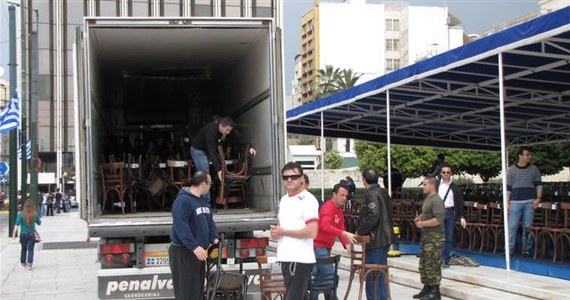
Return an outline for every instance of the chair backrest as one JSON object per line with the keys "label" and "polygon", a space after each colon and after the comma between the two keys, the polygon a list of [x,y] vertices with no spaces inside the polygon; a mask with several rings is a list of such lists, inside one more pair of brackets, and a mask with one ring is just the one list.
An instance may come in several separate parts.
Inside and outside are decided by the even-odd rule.
{"label": "chair backrest", "polygon": [[185,185],[189,185],[191,178],[191,161],[187,160],[167,160],[166,164],[169,171],[169,183],[174,184],[185,186]]}
{"label": "chair backrest", "polygon": [[476,208],[477,214],[477,219],[478,223],[489,224],[491,220],[490,219],[490,211],[487,204],[477,204]]}
{"label": "chair backrest", "polygon": [[312,273],[310,278],[309,285],[309,290],[314,291],[325,291],[329,290],[334,289],[338,286],[338,268],[340,260],[340,255],[336,255],[334,256],[316,258],[316,265],[334,265],[334,273],[330,274],[316,274]]}
{"label": "chair backrest", "polygon": [[489,205],[490,212],[491,224],[498,225],[503,225],[503,214],[499,203],[493,202],[492,201]]}
{"label": "chair backrest", "polygon": [[124,186],[123,175],[123,171],[125,167],[125,161],[120,161],[122,162],[102,163],[100,165],[100,171],[101,173],[103,186],[105,189],[110,188],[123,188]]}
{"label": "chair backrest", "polygon": [[239,155],[237,159],[234,160],[234,170],[229,169],[226,162],[227,156],[222,146],[218,146],[218,157],[220,161],[221,170],[223,175],[225,179],[245,179],[249,177],[250,169],[250,164],[251,156],[249,152],[250,146],[251,145],[247,145]]}
{"label": "chair backrest", "polygon": [[285,282],[283,276],[281,272],[272,272],[271,267],[265,268],[263,267],[268,264],[269,260],[267,256],[258,256],[257,259],[260,290],[262,297],[268,297],[272,299],[269,295],[272,294],[277,294],[284,295],[286,291]]}
{"label": "chair backrest", "polygon": [[544,210],[544,227],[551,228],[555,228],[559,227],[559,219],[560,211],[556,204],[549,202],[545,202],[541,203],[541,208],[538,208]]}
{"label": "chair backrest", "polygon": [[564,202],[560,203],[560,208],[562,212],[562,218],[561,227],[565,228],[566,229],[570,229],[570,202]]}
{"label": "chair backrest", "polygon": [[350,244],[349,249],[350,247],[350,270],[360,271],[363,275],[365,272],[365,263],[366,249],[366,245],[370,240],[370,236],[357,236],[355,237],[357,244]]}

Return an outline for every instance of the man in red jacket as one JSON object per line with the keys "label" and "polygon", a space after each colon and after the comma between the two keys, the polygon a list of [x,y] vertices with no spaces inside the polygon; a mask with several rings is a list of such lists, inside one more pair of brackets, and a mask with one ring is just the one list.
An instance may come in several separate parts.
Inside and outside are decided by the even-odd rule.
{"label": "man in red jacket", "polygon": [[[355,234],[346,231],[344,214],[341,206],[346,203],[349,190],[346,185],[339,183],[333,187],[332,198],[326,201],[320,209],[319,214],[318,234],[313,243],[315,256],[316,258],[323,257],[329,257],[332,248],[335,242],[337,236],[345,248],[350,243],[355,243]],[[313,274],[334,274],[333,265],[314,265]]]}

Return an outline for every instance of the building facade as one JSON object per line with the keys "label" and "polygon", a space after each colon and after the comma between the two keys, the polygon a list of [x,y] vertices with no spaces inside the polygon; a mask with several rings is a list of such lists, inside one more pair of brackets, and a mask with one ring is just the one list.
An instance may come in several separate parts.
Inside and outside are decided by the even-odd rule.
{"label": "building facade", "polygon": [[458,20],[449,13],[446,7],[411,6],[401,2],[367,3],[363,0],[353,0],[340,3],[316,1],[313,8],[301,18],[301,77],[295,90],[300,92],[301,104],[315,99],[319,88],[318,71],[328,65],[342,69],[350,69],[363,75],[358,82],[363,82],[426,58],[459,46],[463,44],[463,31]]}

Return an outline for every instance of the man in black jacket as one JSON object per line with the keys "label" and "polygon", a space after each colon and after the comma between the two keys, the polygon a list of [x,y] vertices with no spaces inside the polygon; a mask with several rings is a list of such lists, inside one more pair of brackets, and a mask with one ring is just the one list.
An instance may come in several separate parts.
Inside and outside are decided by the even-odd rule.
{"label": "man in black jacket", "polygon": [[441,168],[440,174],[441,178],[437,182],[436,190],[441,199],[443,200],[445,208],[444,226],[445,236],[445,241],[442,246],[443,267],[448,268],[451,255],[451,249],[453,245],[454,237],[454,228],[456,219],[460,220],[462,227],[466,228],[466,221],[464,217],[464,203],[463,194],[461,188],[450,179],[453,174],[451,165],[444,163]]}
{"label": "man in black jacket", "polygon": [[[233,144],[244,146],[247,144],[240,133],[234,128],[235,124],[231,118],[227,117],[223,117],[217,121],[213,121],[202,127],[192,141],[190,152],[193,161],[196,167],[196,171],[203,171],[209,173],[209,162],[211,161],[219,180],[222,180],[221,176],[222,174],[220,162],[217,153],[217,146],[227,140]],[[251,155],[255,155],[256,151],[252,146],[249,150]],[[210,202],[210,194],[209,192],[203,196]]]}
{"label": "man in black jacket", "polygon": [[[377,169],[372,167],[368,167],[363,170],[362,174],[364,185],[366,189],[365,196],[365,202],[362,207],[359,216],[360,224],[357,230],[357,235],[370,235],[370,242],[366,246],[366,253],[365,262],[368,264],[380,264],[387,265],[387,258],[390,245],[394,242],[395,235],[393,231],[392,218],[392,201],[386,189],[380,187],[378,183],[379,173]],[[366,295],[367,299],[374,299],[383,300],[387,299],[387,293],[384,276],[382,273],[377,281],[376,296],[374,298],[374,282],[371,275],[366,278]]]}

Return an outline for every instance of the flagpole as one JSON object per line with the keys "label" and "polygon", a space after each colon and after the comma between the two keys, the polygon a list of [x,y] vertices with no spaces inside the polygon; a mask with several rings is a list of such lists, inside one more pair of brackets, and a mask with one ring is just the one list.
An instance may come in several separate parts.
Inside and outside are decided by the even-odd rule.
{"label": "flagpole", "polygon": [[[8,233],[9,237],[12,237],[13,229],[15,224],[17,213],[17,134],[17,130],[11,130],[9,134],[9,161],[10,165],[9,176],[9,197],[10,201],[9,206],[9,228]],[[9,9],[9,54],[10,84],[10,97],[16,94],[17,78],[16,42],[16,9],[14,5],[10,5],[8,11]]]}

